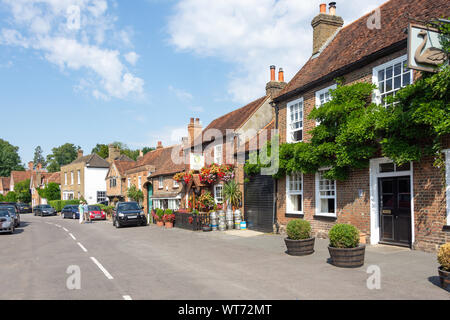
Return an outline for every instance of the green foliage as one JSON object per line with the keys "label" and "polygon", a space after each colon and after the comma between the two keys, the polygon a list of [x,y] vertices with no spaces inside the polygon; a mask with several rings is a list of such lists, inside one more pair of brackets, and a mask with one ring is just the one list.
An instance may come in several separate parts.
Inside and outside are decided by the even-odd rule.
{"label": "green foliage", "polygon": [[287,226],[286,231],[289,239],[294,240],[299,240],[310,239],[311,237],[311,227],[309,222],[305,220],[300,219],[296,219],[290,221]]}
{"label": "green foliage", "polygon": [[162,221],[164,216],[164,210],[159,208],[157,210],[156,208],[156,213],[157,221]]}
{"label": "green foliage", "polygon": [[208,211],[213,208],[214,208],[215,202],[214,198],[209,191],[206,191],[206,192],[199,196],[197,200],[199,207],[202,211]]}
{"label": "green foliage", "polygon": [[21,165],[21,161],[20,157],[18,153],[19,148],[10,144],[10,143],[0,138],[0,176],[6,177],[10,175],[11,171],[25,171],[24,167]]}
{"label": "green foliage", "polygon": [[52,201],[57,200],[61,198],[61,194],[60,185],[56,183],[49,183],[42,189],[37,189],[39,195],[43,198],[49,200],[47,201]]}
{"label": "green foliage", "polygon": [[360,238],[358,229],[352,225],[348,224],[335,224],[331,229],[328,234],[330,241],[330,247],[341,248],[353,248],[358,247]]}
{"label": "green foliage", "polygon": [[5,202],[6,200],[5,201],[5,196],[2,194],[0,194],[0,202]]}
{"label": "green foliage", "polygon": [[235,207],[239,207],[240,202],[242,198],[242,192],[240,191],[239,186],[234,180],[231,180],[223,185],[223,195],[228,204],[230,204]]}
{"label": "green foliage", "polygon": [[5,197],[5,201],[8,202],[17,202],[17,196],[16,192],[12,191],[10,191],[10,193],[9,191]]}
{"label": "green foliage", "polygon": [[173,214],[173,210],[170,209],[166,209],[164,212],[164,214],[168,215]]}
{"label": "green foliage", "polygon": [[42,168],[46,168],[47,164],[47,162],[44,157],[43,154],[43,152],[41,146],[37,146],[35,149],[33,161],[34,163],[35,168],[36,166],[36,165],[40,163],[42,166]]}
{"label": "green foliage", "polygon": [[57,200],[49,201],[48,204],[54,208],[57,212],[61,212],[64,207],[68,205],[78,205],[80,204],[80,200],[75,199],[73,200]]}
{"label": "green foliage", "polygon": [[15,184],[14,188],[17,198],[16,196],[18,202],[25,203],[30,203],[31,201],[30,182],[30,178],[26,180],[22,181]]}
{"label": "green foliage", "polygon": [[108,158],[109,154],[109,149],[108,145],[104,144],[98,144],[92,149],[91,154],[96,153],[101,157],[104,159]]}
{"label": "green foliage", "polygon": [[144,194],[143,193],[141,190],[137,189],[135,185],[131,185],[127,192],[127,196],[131,199],[135,201],[140,203],[142,202],[144,198]]}
{"label": "green foliage", "polygon": [[66,144],[56,147],[52,149],[52,154],[47,155],[47,161],[49,164],[47,168],[48,172],[56,172],[60,171],[60,167],[71,163],[77,158],[78,154],[78,150],[80,150],[80,147],[70,143],[66,143]]}

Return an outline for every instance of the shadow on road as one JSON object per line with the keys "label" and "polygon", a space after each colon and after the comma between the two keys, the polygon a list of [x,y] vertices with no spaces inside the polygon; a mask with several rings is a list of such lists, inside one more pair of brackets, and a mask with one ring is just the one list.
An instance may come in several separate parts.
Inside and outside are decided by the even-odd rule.
{"label": "shadow on road", "polygon": [[450,294],[450,286],[448,286],[445,288],[441,287],[440,281],[440,277],[438,276],[432,276],[428,278],[428,281],[434,285],[440,288],[445,291],[449,292]]}

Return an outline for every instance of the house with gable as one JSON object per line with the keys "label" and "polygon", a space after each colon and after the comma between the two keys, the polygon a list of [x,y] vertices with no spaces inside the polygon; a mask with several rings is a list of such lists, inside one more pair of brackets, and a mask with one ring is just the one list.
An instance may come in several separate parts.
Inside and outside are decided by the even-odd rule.
{"label": "house with gable", "polygon": [[[439,169],[434,166],[432,158],[398,167],[389,159],[380,157],[371,159],[369,169],[352,169],[346,181],[327,180],[323,175],[325,168],[314,174],[293,173],[276,181],[275,222],[278,229],[283,232],[290,219],[299,218],[310,221],[314,235],[324,238],[335,223],[349,223],[355,225],[366,237],[366,242],[372,244],[382,243],[413,248],[433,252],[442,244],[450,241],[450,191],[448,187],[450,174],[450,138],[442,140],[443,150],[446,156],[446,183]],[[320,5],[320,13],[312,20],[313,34],[313,49],[310,58],[288,84],[274,99],[277,116],[276,126],[279,130],[280,143],[293,143],[310,140],[309,131],[318,124],[308,117],[311,111],[331,99],[330,90],[337,87],[336,78],[342,79],[342,86],[362,82],[372,83],[377,86],[373,96],[376,102],[383,103],[386,96],[393,95],[401,88],[413,83],[421,73],[407,68],[407,29],[410,23],[421,21],[427,22],[445,16],[450,16],[450,3],[445,0],[391,0],[378,7],[381,28],[368,28],[368,21],[374,13],[368,14],[345,26],[342,18],[337,15],[335,3],[331,3],[328,13],[325,4]]]}

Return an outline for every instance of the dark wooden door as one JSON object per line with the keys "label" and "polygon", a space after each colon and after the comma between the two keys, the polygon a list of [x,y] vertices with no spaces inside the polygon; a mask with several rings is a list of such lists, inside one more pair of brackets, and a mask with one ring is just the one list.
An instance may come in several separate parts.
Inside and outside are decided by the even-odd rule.
{"label": "dark wooden door", "polygon": [[249,178],[249,180],[244,187],[244,217],[248,225],[249,229],[257,230],[265,232],[273,232],[273,210],[274,188],[274,182],[272,177],[270,176],[257,175]]}
{"label": "dark wooden door", "polygon": [[409,176],[407,177],[401,177],[379,178],[379,198],[381,233],[380,237],[382,242],[405,246],[411,246],[411,180]]}

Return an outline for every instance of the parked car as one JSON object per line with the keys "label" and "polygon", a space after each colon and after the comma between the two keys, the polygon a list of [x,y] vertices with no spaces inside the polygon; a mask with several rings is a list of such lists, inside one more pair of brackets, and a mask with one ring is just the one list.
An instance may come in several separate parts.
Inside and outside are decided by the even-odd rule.
{"label": "parked car", "polygon": [[0,208],[0,233],[8,233],[13,234],[15,230],[14,221],[13,217],[11,217],[10,212],[4,208]]}
{"label": "parked car", "polygon": [[109,205],[109,201],[101,201],[99,204],[107,206]]}
{"label": "parked car", "polygon": [[14,227],[19,227],[21,223],[20,219],[20,215],[17,209],[17,207],[15,203],[0,203],[0,209],[4,210],[3,209],[8,211],[10,215],[14,222]]}
{"label": "parked car", "polygon": [[102,209],[98,206],[93,205],[89,205],[88,208],[91,220],[106,220],[106,216],[105,212],[101,210]]}
{"label": "parked car", "polygon": [[79,209],[77,205],[67,205],[62,209],[61,214],[64,220],[65,219],[69,218],[70,219],[79,219]]}
{"label": "parked car", "polygon": [[19,203],[17,204],[18,212],[21,214],[28,213],[32,213],[32,208],[29,204]]}
{"label": "parked car", "polygon": [[113,223],[116,228],[119,228],[123,226],[127,226],[134,225],[136,226],[140,225],[144,226],[147,225],[147,220],[145,215],[142,209],[144,209],[136,202],[118,202],[113,212]]}
{"label": "parked car", "polygon": [[56,216],[57,214],[55,209],[49,205],[47,204],[43,205],[39,205],[35,207],[34,207],[33,211],[35,216],[42,216],[40,217],[49,216]]}

